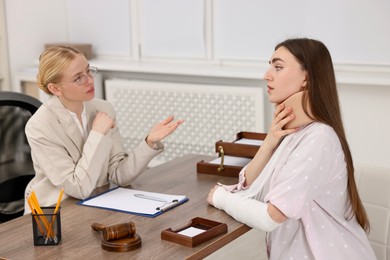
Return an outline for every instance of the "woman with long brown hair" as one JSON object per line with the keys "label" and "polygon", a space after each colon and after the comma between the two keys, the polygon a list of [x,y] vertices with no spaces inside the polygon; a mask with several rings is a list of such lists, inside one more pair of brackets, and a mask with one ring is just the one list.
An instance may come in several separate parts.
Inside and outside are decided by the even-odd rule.
{"label": "woman with long brown hair", "polygon": [[331,55],[323,43],[314,39],[300,38],[287,40],[277,45],[269,63],[270,67],[264,76],[267,83],[269,101],[275,105],[274,117],[268,135],[253,160],[241,171],[239,184],[233,186],[217,185],[211,190],[207,199],[210,204],[226,212],[236,219],[252,227],[266,231],[267,252],[270,259],[376,259],[365,232],[369,230],[369,222],[356,188],[353,163],[342,121],[335,77]]}

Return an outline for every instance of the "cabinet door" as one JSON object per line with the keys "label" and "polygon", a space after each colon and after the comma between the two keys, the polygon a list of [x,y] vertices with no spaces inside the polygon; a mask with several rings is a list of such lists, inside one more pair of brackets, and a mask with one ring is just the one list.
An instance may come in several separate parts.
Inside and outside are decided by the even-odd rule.
{"label": "cabinet door", "polygon": [[0,0],[0,90],[10,90],[9,72],[8,63],[8,57],[7,40],[5,24],[5,4],[4,0]]}

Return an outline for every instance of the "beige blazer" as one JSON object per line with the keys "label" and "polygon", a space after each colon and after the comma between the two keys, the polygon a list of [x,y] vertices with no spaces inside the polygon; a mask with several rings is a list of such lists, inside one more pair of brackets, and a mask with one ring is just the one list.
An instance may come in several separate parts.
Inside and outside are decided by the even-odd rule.
{"label": "beige blazer", "polygon": [[[96,99],[84,103],[87,115],[89,134],[85,141],[80,131],[70,114],[64,107],[57,97],[53,96],[48,102],[42,105],[30,119],[27,124],[25,130],[28,141],[31,148],[31,153],[35,171],[35,176],[28,185],[25,192],[26,198],[34,191],[41,205],[46,206],[54,205],[57,201],[58,196],[62,187],[64,188],[63,200],[69,196],[81,199],[87,198],[95,188],[111,183],[121,186],[127,186],[145,169],[152,158],[162,152],[164,146],[159,142],[157,150],[150,148],[144,140],[131,152],[125,152],[117,125],[105,135],[90,130],[94,119],[98,111],[105,112],[115,119],[115,112],[113,106],[105,100]],[[25,214],[31,212],[25,200]]]}

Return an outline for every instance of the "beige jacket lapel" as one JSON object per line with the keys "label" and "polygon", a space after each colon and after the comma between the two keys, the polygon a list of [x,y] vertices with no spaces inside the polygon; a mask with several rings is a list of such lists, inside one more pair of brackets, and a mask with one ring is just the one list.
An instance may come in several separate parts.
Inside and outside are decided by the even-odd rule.
{"label": "beige jacket lapel", "polygon": [[[76,148],[78,155],[82,153],[84,142],[84,140],[78,128],[69,112],[62,104],[58,97],[54,96],[47,103],[49,109],[55,114],[63,129],[68,137],[70,141],[67,146],[67,149],[72,153],[77,152],[73,150]],[[70,145],[71,142],[74,145]]]}
{"label": "beige jacket lapel", "polygon": [[90,102],[85,102],[86,116],[87,116],[88,124],[87,122],[88,128],[88,133],[92,128],[93,122],[98,112],[97,108]]}

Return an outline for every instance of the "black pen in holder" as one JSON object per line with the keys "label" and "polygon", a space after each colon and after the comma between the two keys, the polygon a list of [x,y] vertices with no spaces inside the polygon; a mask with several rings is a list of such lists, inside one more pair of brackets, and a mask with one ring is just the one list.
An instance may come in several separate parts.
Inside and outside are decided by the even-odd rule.
{"label": "black pen in holder", "polygon": [[60,210],[59,208],[55,214],[55,207],[42,207],[43,214],[38,214],[35,212],[30,213],[32,217],[33,233],[34,245],[39,246],[56,245],[60,243],[61,237],[61,227]]}

